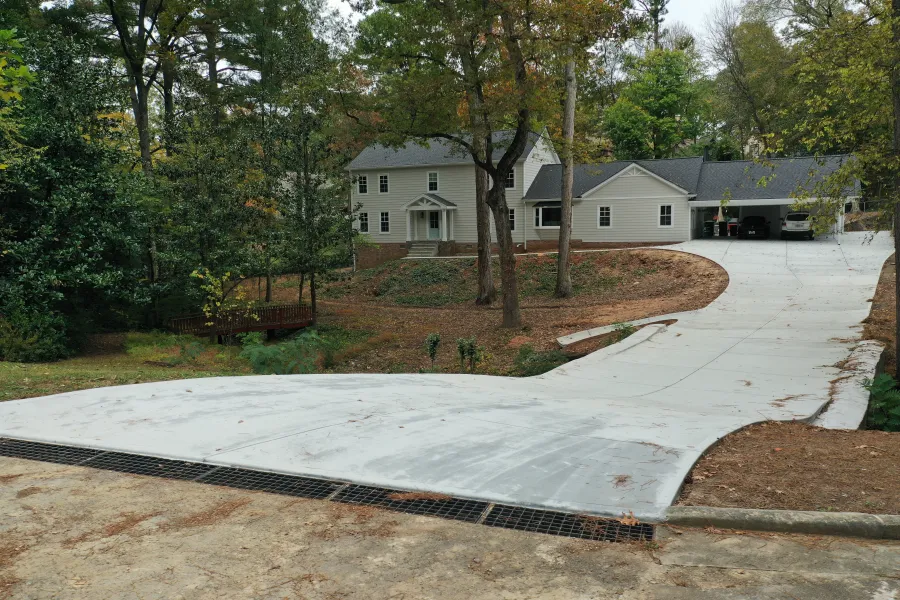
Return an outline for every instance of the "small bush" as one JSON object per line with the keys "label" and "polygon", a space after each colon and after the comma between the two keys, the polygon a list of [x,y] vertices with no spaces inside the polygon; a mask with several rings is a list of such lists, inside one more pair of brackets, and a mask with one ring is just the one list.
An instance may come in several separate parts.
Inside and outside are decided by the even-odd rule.
{"label": "small bush", "polygon": [[613,326],[616,333],[616,342],[620,342],[634,334],[638,330],[633,324],[629,323],[617,323]]}
{"label": "small bush", "polygon": [[539,375],[554,369],[569,361],[568,357],[562,352],[557,350],[542,352],[535,352],[531,345],[523,345],[520,349],[514,361],[516,374],[525,377]]}
{"label": "small bush", "polygon": [[875,379],[866,381],[864,385],[871,395],[867,419],[867,428],[891,432],[900,432],[900,389],[897,389],[897,381],[888,374],[880,374]]}
{"label": "small bush", "polygon": [[249,361],[254,372],[258,374],[304,374],[316,372],[316,362],[323,344],[321,339],[316,333],[306,332],[290,340],[275,345],[267,346],[253,339],[248,342],[246,338],[240,356]]}
{"label": "small bush", "polygon": [[14,362],[49,362],[70,356],[71,350],[67,344],[66,323],[62,316],[54,313],[45,313],[23,309],[12,310],[5,318],[0,318],[0,360]]}
{"label": "small bush", "polygon": [[426,338],[424,346],[431,362],[432,371],[433,370],[437,356],[437,354],[441,340],[440,334],[436,333],[431,333]]}
{"label": "small bush", "polygon": [[484,347],[478,346],[476,338],[474,336],[470,338],[461,338],[457,340],[457,349],[460,362],[460,370],[464,372],[468,366],[469,373],[474,373],[477,366],[484,357]]}

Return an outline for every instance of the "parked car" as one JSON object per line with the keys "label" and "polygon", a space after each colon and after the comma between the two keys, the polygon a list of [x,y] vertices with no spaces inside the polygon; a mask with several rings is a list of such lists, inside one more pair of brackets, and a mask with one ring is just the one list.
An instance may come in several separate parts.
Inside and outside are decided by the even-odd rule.
{"label": "parked car", "polygon": [[782,228],[780,236],[782,240],[792,237],[804,237],[810,240],[814,240],[814,232],[812,228],[812,224],[809,218],[811,213],[805,212],[791,212],[786,215],[782,221]]}
{"label": "parked car", "polygon": [[758,238],[768,239],[770,235],[770,223],[765,217],[759,216],[746,216],[740,223],[738,229],[738,236],[741,240],[753,237]]}

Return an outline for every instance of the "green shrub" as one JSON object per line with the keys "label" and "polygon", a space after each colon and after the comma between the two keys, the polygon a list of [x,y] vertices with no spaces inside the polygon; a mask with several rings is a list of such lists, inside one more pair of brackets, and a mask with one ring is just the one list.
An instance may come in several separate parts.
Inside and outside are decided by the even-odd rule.
{"label": "green shrub", "polygon": [[900,432],[900,389],[897,389],[897,381],[888,374],[880,374],[873,380],[867,380],[864,385],[870,393],[870,402],[867,417],[867,428],[893,432]]}
{"label": "green shrub", "polygon": [[312,373],[316,371],[316,362],[323,345],[321,337],[313,332],[305,332],[287,341],[275,345],[267,346],[261,343],[261,338],[245,338],[240,357],[249,361],[254,372],[258,374],[301,374]]}
{"label": "green shrub", "polygon": [[616,341],[620,342],[634,334],[638,330],[633,324],[629,323],[615,323],[613,326],[616,333]]}
{"label": "green shrub", "polygon": [[441,337],[439,333],[430,333],[426,338],[424,346],[427,353],[430,359],[432,369],[433,371],[437,355],[437,354],[441,340]]}
{"label": "green shrub", "polygon": [[71,355],[71,350],[67,343],[66,326],[65,320],[61,315],[53,313],[45,313],[18,308],[9,312],[4,318],[0,318],[0,360],[14,362],[46,362],[58,360]]}
{"label": "green shrub", "polygon": [[542,352],[535,352],[531,345],[523,345],[520,349],[514,361],[516,374],[525,377],[539,375],[545,373],[562,365],[569,361],[568,357],[562,352],[557,350]]}
{"label": "green shrub", "polygon": [[465,371],[467,367],[470,373],[474,373],[477,366],[484,357],[484,347],[478,346],[476,338],[474,336],[470,338],[461,338],[457,340],[457,348],[461,371]]}

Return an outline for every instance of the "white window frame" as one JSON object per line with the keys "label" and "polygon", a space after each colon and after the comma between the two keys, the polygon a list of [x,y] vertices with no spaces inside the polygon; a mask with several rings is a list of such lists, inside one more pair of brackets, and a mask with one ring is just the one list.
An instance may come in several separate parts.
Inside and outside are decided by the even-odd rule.
{"label": "white window frame", "polygon": [[[390,211],[381,211],[379,217],[379,234],[390,234]],[[387,215],[387,231],[385,231],[382,226],[385,224],[384,216]]]}
{"label": "white window frame", "polygon": [[[504,184],[506,189],[516,189],[516,181],[515,166],[508,172],[506,180]],[[512,186],[509,185],[509,178],[512,177]]]}
{"label": "white window frame", "polygon": [[[368,195],[368,175],[359,175],[357,178],[357,193],[361,195]],[[365,185],[367,191],[361,191],[360,186]]]}
{"label": "white window frame", "polygon": [[533,211],[537,211],[540,216],[538,220],[540,224],[533,227],[536,229],[559,229],[560,227],[559,225],[555,226],[547,226],[543,225],[543,208],[560,208],[561,211],[561,207],[541,207],[535,206]]}
{"label": "white window frame", "polygon": [[[431,171],[426,173],[426,191],[430,193],[431,192],[436,192],[440,191],[439,177],[439,173],[436,171]],[[431,189],[431,174],[435,175],[435,189]]]}
{"label": "white window frame", "polygon": [[[361,212],[358,214],[359,230],[360,233],[370,233],[370,224],[368,216],[368,212]],[[365,232],[362,227],[363,223],[363,217],[365,221]]]}
{"label": "white window frame", "polygon": [[[658,228],[664,228],[666,229],[673,228],[675,223],[674,218],[674,204],[667,203],[665,204],[659,204],[657,214],[657,224]],[[663,217],[662,210],[663,207],[669,207],[669,217],[670,221],[669,225],[665,225],[661,224],[662,218]]]}
{"label": "white window frame", "polygon": [[[597,229],[610,229],[613,225],[612,206],[608,205],[597,205]],[[609,214],[609,225],[600,225],[601,209],[605,209],[604,208],[608,210]]]}
{"label": "white window frame", "polygon": [[516,209],[510,207],[508,210],[509,215],[510,229],[511,232],[515,232],[516,228]]}
{"label": "white window frame", "polygon": [[[379,174],[378,185],[378,192],[381,194],[385,194],[389,193],[390,187],[389,178],[389,174]],[[381,182],[382,178],[385,178],[385,183],[388,191],[382,191],[381,187]]]}

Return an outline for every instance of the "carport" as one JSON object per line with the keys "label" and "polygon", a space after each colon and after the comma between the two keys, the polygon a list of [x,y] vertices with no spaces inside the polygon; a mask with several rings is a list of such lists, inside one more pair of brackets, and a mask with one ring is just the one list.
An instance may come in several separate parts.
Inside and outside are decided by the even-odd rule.
{"label": "carport", "polygon": [[[782,218],[790,212],[797,201],[796,197],[800,191],[814,192],[827,174],[834,173],[850,156],[837,156],[819,160],[811,157],[773,160],[768,164],[755,164],[748,169],[746,162],[715,162],[715,168],[703,169],[698,184],[696,194],[688,199],[691,210],[691,236],[695,239],[709,236],[710,222],[714,221],[721,207],[729,222],[739,222],[747,216],[763,216],[770,222],[770,237],[777,239],[781,232]],[[842,191],[850,203],[860,196],[859,181]],[[842,233],[844,226],[843,210],[839,210],[832,233]],[[817,201],[813,197],[809,202],[811,208]]]}

